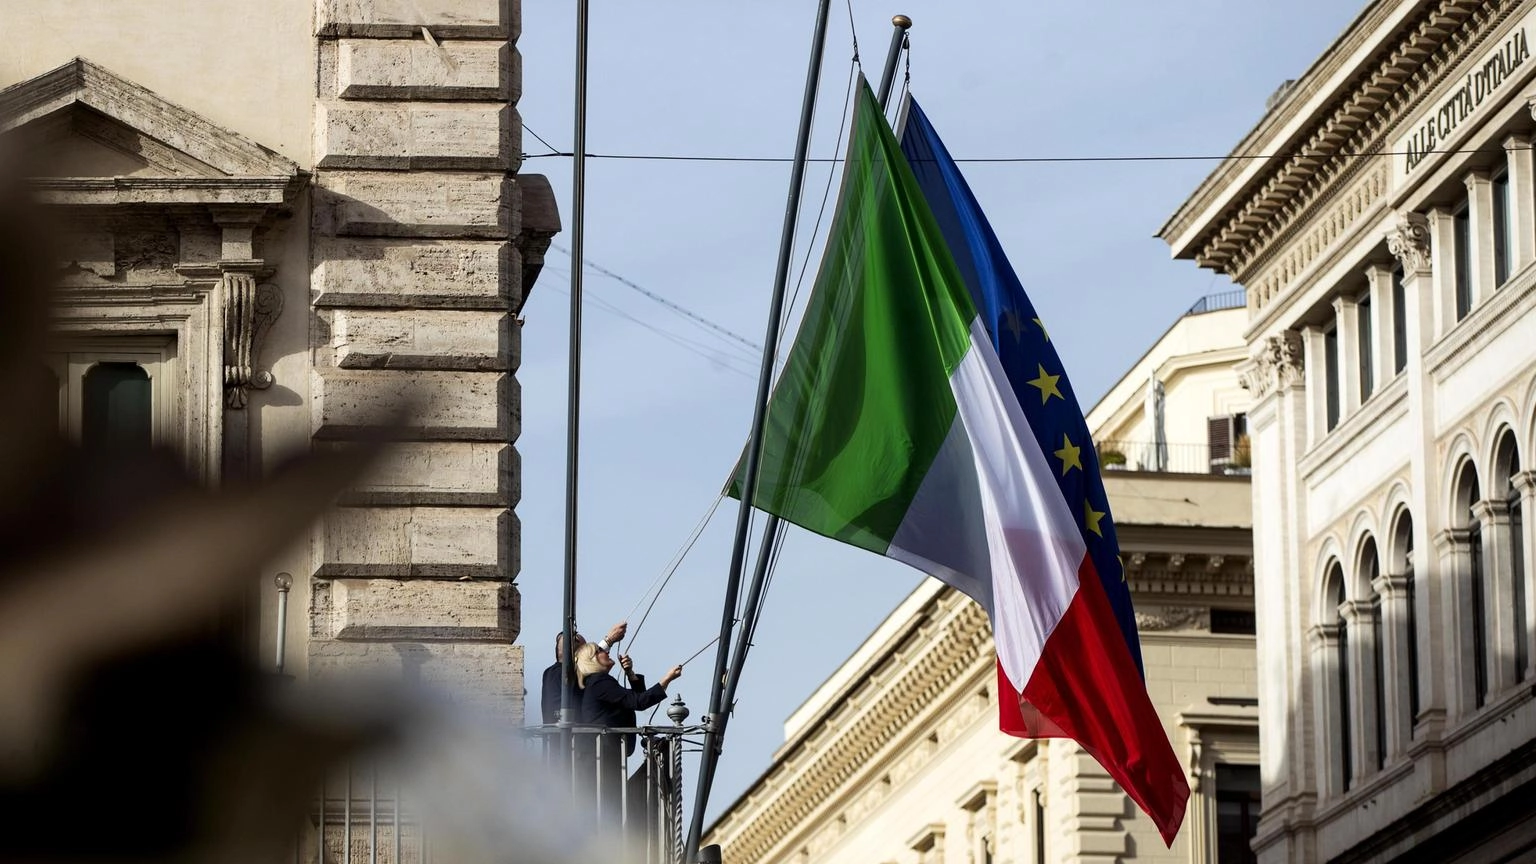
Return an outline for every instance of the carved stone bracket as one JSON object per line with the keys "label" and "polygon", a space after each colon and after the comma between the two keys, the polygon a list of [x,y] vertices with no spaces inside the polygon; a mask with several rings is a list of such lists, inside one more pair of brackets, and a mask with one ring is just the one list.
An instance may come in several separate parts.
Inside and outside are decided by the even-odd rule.
{"label": "carved stone bracket", "polygon": [[1150,607],[1145,611],[1136,611],[1135,618],[1138,630],[1146,632],[1198,629],[1209,630],[1209,607]]}
{"label": "carved stone bracket", "polygon": [[1405,276],[1429,272],[1431,264],[1430,253],[1430,234],[1428,217],[1423,214],[1412,212],[1401,213],[1394,229],[1387,237],[1388,249],[1402,264]]}
{"label": "carved stone bracket", "polygon": [[1294,331],[1286,330],[1265,340],[1257,353],[1239,367],[1240,384],[1258,400],[1274,392],[1301,385],[1304,381],[1304,358],[1300,334]]}
{"label": "carved stone bracket", "polygon": [[240,271],[225,271],[222,276],[223,288],[225,336],[224,353],[224,385],[226,406],[231,409],[243,409],[247,404],[250,389],[266,389],[274,382],[269,371],[257,368],[256,361],[260,346],[273,321],[281,311],[283,303],[282,294],[276,286],[266,283],[257,283],[255,273]]}

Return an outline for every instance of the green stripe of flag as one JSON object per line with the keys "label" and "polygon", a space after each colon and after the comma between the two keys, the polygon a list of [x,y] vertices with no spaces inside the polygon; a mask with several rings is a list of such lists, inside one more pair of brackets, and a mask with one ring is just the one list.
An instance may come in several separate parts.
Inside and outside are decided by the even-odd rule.
{"label": "green stripe of flag", "polygon": [[[977,315],[954,260],[902,152],[867,86],[861,82],[840,196],[825,253],[801,327],[768,407],[755,506],[813,531],[884,554],[955,418],[956,408],[948,378],[970,348],[969,325]],[[740,497],[740,463],[729,492]]]}

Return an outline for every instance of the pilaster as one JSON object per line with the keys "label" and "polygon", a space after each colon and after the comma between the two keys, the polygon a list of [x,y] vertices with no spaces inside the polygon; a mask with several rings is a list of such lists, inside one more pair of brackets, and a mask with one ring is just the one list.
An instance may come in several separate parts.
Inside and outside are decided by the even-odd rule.
{"label": "pilaster", "polygon": [[1334,384],[1339,388],[1340,400],[1340,421],[1357,411],[1362,401],[1359,373],[1362,348],[1359,341],[1358,302],[1355,296],[1338,296],[1333,301],[1336,319],[1336,336],[1338,344],[1338,368],[1335,372],[1338,379]]}
{"label": "pilaster", "polygon": [[1345,628],[1335,622],[1313,625],[1308,632],[1311,666],[1314,671],[1313,689],[1314,760],[1319,781],[1317,788],[1318,798],[1324,801],[1335,799],[1346,792],[1358,773],[1352,778],[1346,777],[1345,764],[1354,769],[1358,742],[1352,738],[1354,723],[1339,675],[1348,675],[1348,667],[1341,663],[1339,645],[1341,637],[1347,638]]}
{"label": "pilaster", "polygon": [[1485,633],[1488,662],[1488,681],[1491,694],[1499,693],[1515,684],[1523,671],[1515,668],[1513,647],[1517,638],[1514,632],[1515,620],[1514,562],[1510,553],[1512,540],[1510,532],[1509,507],[1507,500],[1490,498],[1474,504],[1473,513],[1482,526],[1484,579],[1484,619],[1488,625]]}
{"label": "pilaster", "polygon": [[1376,614],[1369,604],[1357,601],[1348,601],[1340,607],[1339,613],[1348,630],[1347,650],[1350,667],[1348,679],[1350,700],[1352,708],[1350,712],[1352,749],[1351,753],[1353,777],[1359,779],[1369,777],[1377,771],[1379,751],[1376,730],[1376,674],[1374,656],[1378,648],[1375,634]]}
{"label": "pilaster", "polygon": [[1444,720],[1447,701],[1445,653],[1447,634],[1432,623],[1440,611],[1434,597],[1436,553],[1431,538],[1444,528],[1438,463],[1430,464],[1436,451],[1432,412],[1432,385],[1424,369],[1424,354],[1434,340],[1442,276],[1454,268],[1449,253],[1452,231],[1447,214],[1437,210],[1428,215],[1411,212],[1401,214],[1387,240],[1388,250],[1397,257],[1403,269],[1403,291],[1407,354],[1405,365],[1407,414],[1413,540],[1412,567],[1420,586],[1413,599],[1418,630],[1419,717],[1412,720],[1424,740],[1436,740]]}
{"label": "pilaster", "polygon": [[1514,633],[1516,638],[1525,640],[1527,660],[1522,680],[1529,681],[1536,680],[1536,583],[1532,581],[1536,567],[1536,531],[1536,475],[1536,471],[1522,471],[1511,476],[1510,482],[1520,493],[1522,514],[1526,514],[1520,535],[1516,540],[1523,552],[1521,574],[1524,584],[1523,600],[1524,604],[1524,631]]}
{"label": "pilaster", "polygon": [[1476,681],[1474,676],[1475,648],[1469,562],[1470,531],[1463,529],[1444,529],[1435,536],[1434,541],[1439,558],[1441,627],[1437,628],[1447,634],[1438,677],[1449,683],[1445,707],[1450,718],[1458,720],[1470,715],[1477,709]]}
{"label": "pilaster", "polygon": [[422,679],[458,688],[501,720],[521,720],[523,684],[518,592],[512,583],[519,569],[518,468],[520,323],[514,315],[538,272],[537,261],[558,225],[547,182],[521,174],[521,126],[515,106],[521,90],[517,0],[421,0],[409,5],[317,0],[318,77],[313,228],[312,435],[326,447],[376,435],[394,406],[407,402],[414,408],[374,475],[345,497],[317,534],[309,650],[314,670],[411,666]]}
{"label": "pilaster", "polygon": [[1511,259],[1511,276],[1536,259],[1536,163],[1533,159],[1531,135],[1515,134],[1507,137],[1503,143],[1508,164]]}
{"label": "pilaster", "polygon": [[1394,377],[1392,324],[1395,312],[1392,284],[1392,268],[1380,265],[1372,265],[1367,271],[1370,323],[1370,331],[1374,344],[1370,346],[1372,362],[1373,392],[1383,389]]}
{"label": "pilaster", "polygon": [[1490,173],[1484,170],[1470,172],[1464,179],[1468,192],[1470,240],[1470,268],[1472,291],[1472,305],[1474,309],[1491,295],[1495,289],[1494,200]]}
{"label": "pilaster", "polygon": [[1398,686],[1410,668],[1409,603],[1407,578],[1401,574],[1382,574],[1372,581],[1372,587],[1380,599],[1380,628],[1381,642],[1378,648],[1382,653],[1382,670],[1385,676],[1383,691],[1384,695],[1386,762],[1388,766],[1404,756],[1407,743],[1411,741],[1414,719],[1410,713],[1409,694],[1406,687]]}

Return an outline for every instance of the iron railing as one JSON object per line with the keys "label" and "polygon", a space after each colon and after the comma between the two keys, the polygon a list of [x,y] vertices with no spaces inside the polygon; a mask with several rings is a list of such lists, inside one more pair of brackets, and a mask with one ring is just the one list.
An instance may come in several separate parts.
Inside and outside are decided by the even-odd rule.
{"label": "iron railing", "polygon": [[[684,835],[682,754],[698,745],[703,726],[670,725],[627,728],[541,726],[518,730],[530,763],[544,769],[539,782],[545,795],[566,796],[574,820],[603,829],[623,853],[616,864],[682,864]],[[342,765],[318,790],[306,819],[293,842],[293,864],[449,864],[434,854],[434,847],[451,838],[446,827],[434,830],[434,810],[425,796],[439,794],[439,790],[413,789],[389,768],[371,763]],[[637,742],[633,753],[624,753],[627,739]],[[683,705],[679,699],[673,703],[674,712]]]}
{"label": "iron railing", "polygon": [[1105,470],[1129,470],[1162,473],[1189,474],[1249,474],[1249,460],[1246,443],[1240,444],[1226,457],[1213,459],[1211,448],[1206,444],[1159,444],[1143,441],[1106,440],[1096,443],[1101,467]]}
{"label": "iron railing", "polygon": [[1246,305],[1246,293],[1244,289],[1210,294],[1201,298],[1192,305],[1185,314],[1194,315],[1242,307]]}

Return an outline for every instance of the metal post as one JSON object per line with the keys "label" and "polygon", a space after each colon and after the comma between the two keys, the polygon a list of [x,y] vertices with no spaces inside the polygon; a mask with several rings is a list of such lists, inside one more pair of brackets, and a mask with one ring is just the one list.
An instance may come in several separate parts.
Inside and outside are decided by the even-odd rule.
{"label": "metal post", "polygon": [[350,763],[345,766],[346,778],[344,786],[343,829],[343,853],[342,860],[343,864],[351,864],[351,828],[352,824],[351,815],[352,789],[352,767]]}
{"label": "metal post", "polygon": [[369,851],[369,864],[378,864],[378,769],[376,765],[372,767],[370,794],[369,820],[370,828]]}
{"label": "metal post", "polygon": [[577,0],[574,142],[572,176],[572,216],[568,374],[568,418],[566,490],[562,683],[559,722],[563,728],[575,722],[575,706],[571,704],[570,689],[575,680],[573,640],[575,629],[577,577],[577,520],[582,294],[582,277],[584,265],[584,210],[588,21],[589,0]]}
{"label": "metal post", "polygon": [[746,547],[756,486],[762,434],[775,361],[774,348],[778,340],[807,160],[812,120],[815,109],[831,0],[819,0],[781,241],[765,336],[752,424],[748,440],[737,523],[723,607],[715,667],[711,681],[711,696],[697,792],[683,860],[691,864],[698,850],[710,790],[729,711],[723,697],[722,680],[726,672],[731,631],[744,569]]}
{"label": "metal post", "polygon": [[892,17],[893,33],[877,93],[879,103],[883,110],[887,107],[894,80],[894,74],[901,50],[906,40],[906,32],[913,24],[908,16],[899,14]]}
{"label": "metal post", "polygon": [[275,645],[275,671],[279,676],[284,672],[285,662],[287,613],[289,594],[292,584],[292,576],[286,572],[280,572],[275,576],[274,581],[278,594],[277,603],[277,615]]}

